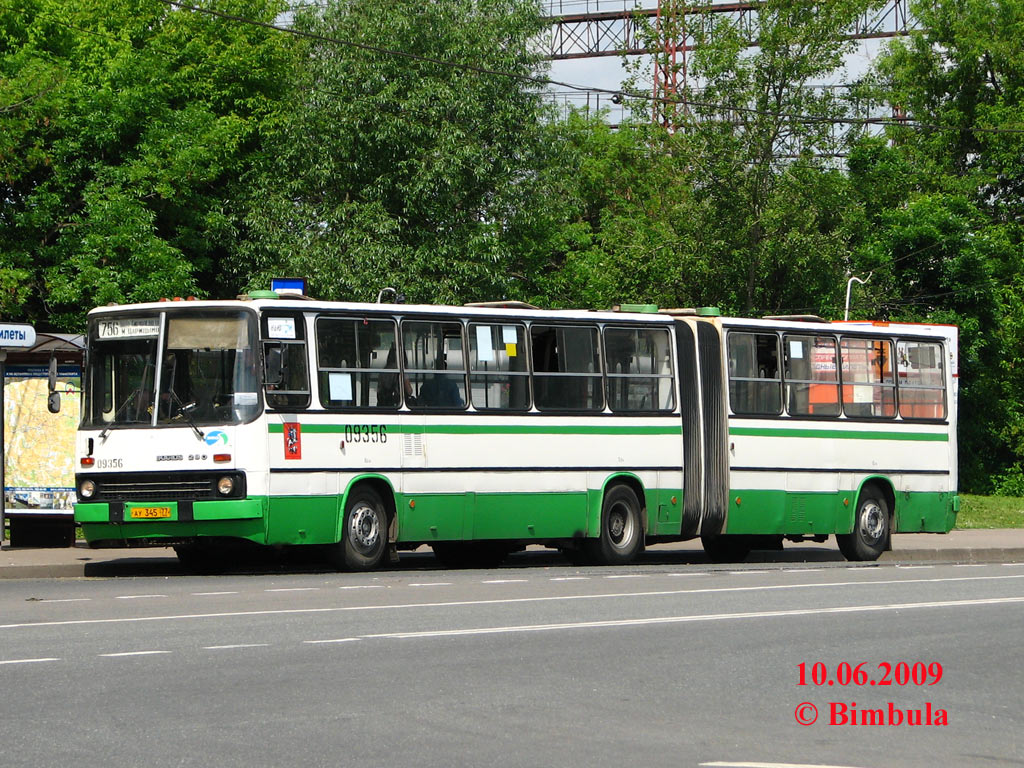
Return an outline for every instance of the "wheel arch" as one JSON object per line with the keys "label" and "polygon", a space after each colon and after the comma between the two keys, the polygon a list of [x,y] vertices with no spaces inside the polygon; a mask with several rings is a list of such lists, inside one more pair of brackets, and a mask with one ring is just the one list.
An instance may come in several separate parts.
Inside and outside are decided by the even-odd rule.
{"label": "wheel arch", "polygon": [[630,488],[636,496],[640,504],[641,528],[646,538],[648,527],[648,507],[645,488],[642,481],[634,472],[618,472],[605,478],[600,493],[597,497],[591,525],[589,527],[589,536],[600,536],[602,520],[601,515],[604,499],[610,489],[619,485],[624,485]]}
{"label": "wheel arch", "polygon": [[896,511],[896,494],[891,479],[883,475],[873,475],[865,478],[860,484],[851,513],[847,521],[849,525],[847,531],[852,531],[858,510],[862,499],[867,492],[876,491],[887,504],[888,511],[890,536],[894,529],[895,522],[897,518]]}
{"label": "wheel arch", "polygon": [[384,504],[388,517],[388,543],[395,543],[397,535],[397,509],[395,499],[395,492],[390,480],[381,475],[368,473],[355,476],[349,482],[339,500],[335,540],[340,542],[342,538],[345,512],[349,497],[354,490],[360,487],[369,487],[376,491]]}

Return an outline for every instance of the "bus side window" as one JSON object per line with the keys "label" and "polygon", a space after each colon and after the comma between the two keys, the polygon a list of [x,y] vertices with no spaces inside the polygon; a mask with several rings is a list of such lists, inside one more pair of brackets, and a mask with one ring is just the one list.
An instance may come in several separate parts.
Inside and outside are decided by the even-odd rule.
{"label": "bus side window", "polygon": [[835,338],[828,336],[809,336],[788,334],[783,337],[785,368],[785,378],[787,409],[791,415],[812,416],[838,416],[840,412],[837,351]]}
{"label": "bus side window", "polygon": [[530,330],[533,359],[535,405],[540,410],[600,411],[604,407],[598,326],[547,326],[533,323]]}
{"label": "bus side window", "polygon": [[748,415],[779,415],[782,409],[781,380],[779,368],[778,336],[774,334],[731,331],[728,338],[729,378],[730,404],[734,413]]}
{"label": "bus side window", "polygon": [[608,328],[604,330],[605,358],[607,367],[608,399],[610,410],[617,412],[670,410],[674,407],[669,336],[668,330],[659,328]]}
{"label": "bus side window", "polygon": [[310,401],[310,392],[305,342],[265,342],[264,347],[264,361],[271,361],[271,366],[281,371],[268,371],[277,374],[274,379],[266,382],[266,399],[268,406],[275,408],[307,408]]}
{"label": "bus side window", "polygon": [[892,344],[889,340],[845,337],[841,341],[843,410],[847,417],[894,418],[896,414],[895,387],[892,366]]}
{"label": "bus side window", "polygon": [[461,323],[453,322],[415,321],[407,320],[402,323],[402,341],[404,369],[409,381],[407,404],[412,409],[436,408],[451,409],[462,409],[466,407],[466,382]]}
{"label": "bus side window", "polygon": [[321,316],[315,322],[320,403],[325,408],[384,408],[396,410],[401,402],[400,378],[396,347],[397,339],[394,320]]}
{"label": "bus side window", "polygon": [[478,410],[500,409],[526,411],[529,407],[529,387],[528,356],[525,341],[526,328],[519,324],[497,323],[469,323],[469,361],[471,397],[473,406]]}

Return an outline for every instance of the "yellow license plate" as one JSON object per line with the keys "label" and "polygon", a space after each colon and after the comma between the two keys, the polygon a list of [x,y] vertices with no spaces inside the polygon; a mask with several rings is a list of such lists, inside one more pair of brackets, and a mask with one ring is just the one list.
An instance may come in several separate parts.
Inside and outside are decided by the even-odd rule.
{"label": "yellow license plate", "polygon": [[158,506],[156,507],[140,507],[132,508],[130,512],[130,518],[135,519],[155,519],[170,518],[172,515],[172,509],[168,506]]}

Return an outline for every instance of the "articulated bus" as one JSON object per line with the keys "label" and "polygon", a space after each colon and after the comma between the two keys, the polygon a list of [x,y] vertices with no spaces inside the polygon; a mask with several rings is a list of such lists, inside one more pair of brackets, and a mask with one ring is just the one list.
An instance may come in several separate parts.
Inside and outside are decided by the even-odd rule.
{"label": "articulated bus", "polygon": [[531,543],[561,549],[575,561],[614,564],[631,562],[647,544],[700,538],[713,561],[741,560],[754,547],[832,536],[850,560],[874,560],[889,546],[891,532],[949,532],[957,514],[957,330],[946,326],[826,321],[813,318],[742,319],[722,317],[712,308],[695,310],[545,311],[509,303],[460,307],[322,302],[264,291],[233,301],[174,301],[98,308],[89,313],[81,424],[77,437],[75,518],[92,546],[174,546],[184,564],[221,558],[228,542],[321,546],[342,569],[371,570],[427,543],[446,565],[495,563]]}

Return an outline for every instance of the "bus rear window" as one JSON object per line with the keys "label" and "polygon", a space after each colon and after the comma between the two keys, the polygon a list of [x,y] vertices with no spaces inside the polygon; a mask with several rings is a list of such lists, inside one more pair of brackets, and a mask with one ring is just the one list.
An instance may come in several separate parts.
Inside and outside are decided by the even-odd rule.
{"label": "bus rear window", "polygon": [[897,367],[899,391],[899,412],[902,419],[920,419],[933,420],[945,418],[945,385],[943,373],[943,357],[941,344],[936,343],[902,340],[897,343]]}

